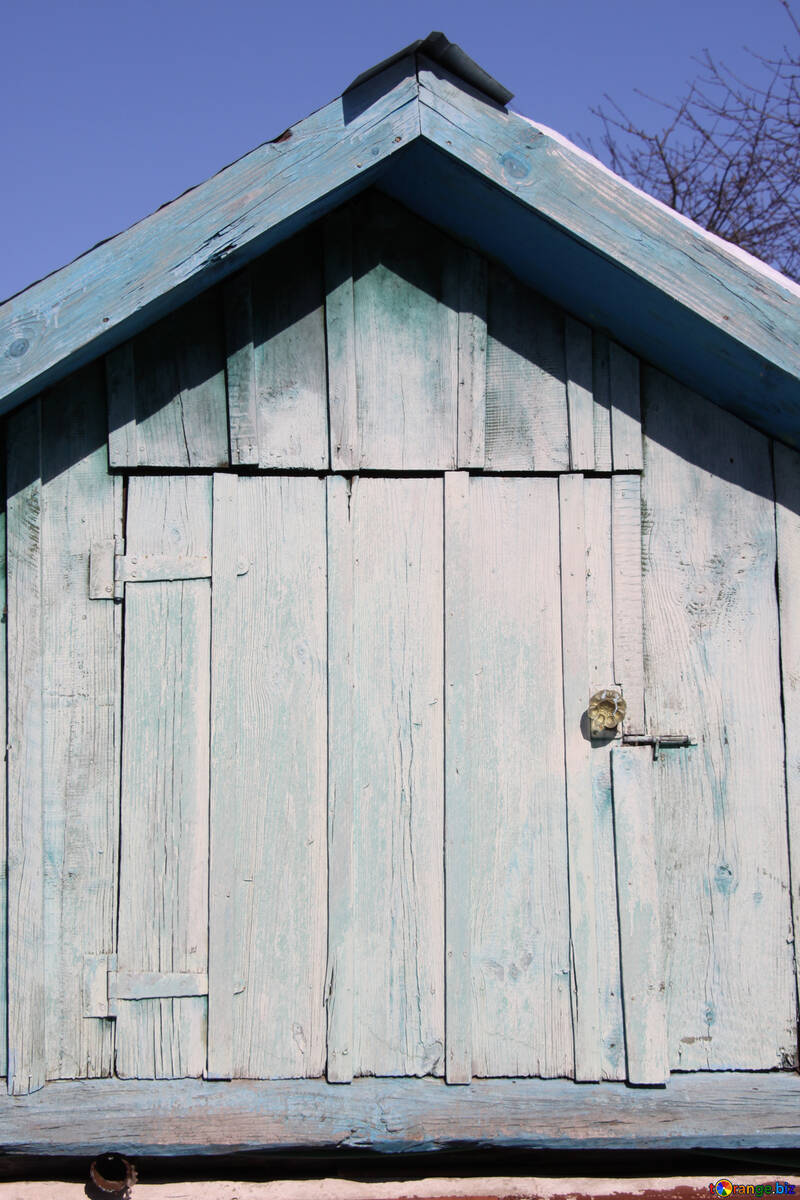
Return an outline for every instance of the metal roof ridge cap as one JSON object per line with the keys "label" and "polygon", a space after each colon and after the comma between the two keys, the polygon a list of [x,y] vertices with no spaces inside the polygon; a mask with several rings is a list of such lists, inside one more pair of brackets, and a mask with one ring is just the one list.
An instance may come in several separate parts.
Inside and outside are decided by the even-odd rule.
{"label": "metal roof ridge cap", "polygon": [[513,93],[495,79],[459,46],[451,42],[441,31],[432,31],[426,38],[415,41],[389,57],[363,72],[344,89],[343,96],[348,93],[395,62],[409,54],[422,54],[445,67],[452,75],[462,80],[500,105],[505,106],[513,99]]}

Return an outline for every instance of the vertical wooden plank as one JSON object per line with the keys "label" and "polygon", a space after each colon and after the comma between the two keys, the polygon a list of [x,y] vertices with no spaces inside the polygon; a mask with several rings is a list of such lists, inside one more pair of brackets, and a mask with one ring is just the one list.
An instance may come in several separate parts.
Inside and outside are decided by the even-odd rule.
{"label": "vertical wooden plank", "polygon": [[565,318],[565,346],[569,432],[569,465],[572,471],[593,471],[595,466],[592,346],[592,330],[567,314]]}
{"label": "vertical wooden plank", "polygon": [[232,465],[257,465],[259,460],[256,400],[256,392],[251,285],[250,272],[245,270],[228,279],[223,286],[223,302],[226,340],[226,376],[230,453]]}
{"label": "vertical wooden plank", "polygon": [[588,667],[586,574],[587,570],[584,507],[584,479],[579,473],[559,476],[562,644],[564,719],[565,776],[567,809],[567,827],[574,1075],[577,1081],[599,1080],[601,1074],[594,866],[594,821],[589,740],[584,735],[583,720],[588,700]]}
{"label": "vertical wooden plank", "polygon": [[[0,772],[0,947],[6,947],[5,953],[0,953],[0,1031],[7,1031],[8,968],[8,928],[7,823],[8,816],[7,797],[7,773],[6,766],[8,755],[7,746],[2,756],[2,768]],[[0,436],[0,494],[2,501],[0,508],[0,606],[3,616],[0,626],[0,730],[6,730],[6,742],[8,741],[7,728],[8,707],[7,700],[7,656],[8,638],[7,606],[6,527],[6,455],[7,423],[4,423]],[[7,1077],[7,1037],[0,1032],[0,1076]]]}
{"label": "vertical wooden plank", "polygon": [[652,751],[649,747],[617,747],[611,753],[622,986],[628,1083],[636,1084],[663,1084],[669,1077],[666,1029],[664,956],[660,923],[653,814]]}
{"label": "vertical wooden plank", "polygon": [[612,464],[609,363],[610,355],[610,346],[608,337],[604,334],[594,331],[593,336],[593,388],[594,410],[594,451],[595,469],[599,471],[612,471]]}
{"label": "vertical wooden plank", "polygon": [[612,482],[613,628],[615,681],[622,690],[627,707],[623,729],[627,732],[644,733],[644,680],[642,590],[641,482],[639,475],[614,475]]}
{"label": "vertical wooden plank", "polygon": [[271,250],[251,267],[252,308],[259,456],[259,466],[273,469],[326,469],[329,465],[326,361],[322,246],[319,226],[313,226]]}
{"label": "vertical wooden plank", "polygon": [[458,322],[458,466],[462,468],[482,468],[485,460],[485,419],[488,279],[488,263],[483,257],[463,247],[460,254]]}
{"label": "vertical wooden plank", "polygon": [[472,1077],[471,878],[470,744],[469,711],[471,691],[470,640],[470,601],[467,569],[470,554],[469,477],[465,471],[445,474],[444,512],[445,580],[445,989],[445,1076],[448,1084],[469,1083]]}
{"label": "vertical wooden plank", "polygon": [[[779,442],[773,442],[775,488],[780,641],[785,748],[787,817],[794,940],[796,947],[800,942],[800,607],[796,600],[800,593],[800,454]],[[795,951],[795,966],[798,994],[800,994],[800,955]]]}
{"label": "vertical wooden plank", "polygon": [[697,739],[697,747],[662,752],[654,765],[660,896],[666,957],[670,1061],[673,1069],[776,1069],[796,1061],[797,1011],[792,944],[780,679],[779,620],[775,581],[776,555],[775,511],[768,439],[718,407],[647,367],[642,376],[646,436],[643,509],[647,516],[643,581],[646,640],[647,719],[652,733],[684,732]]}
{"label": "vertical wooden plank", "polygon": [[319,1076],[325,1069],[325,1008],[327,741],[325,482],[313,476],[260,476],[239,479],[239,548],[251,565],[238,582],[237,685],[239,689],[236,880],[238,889],[234,1015],[234,1075],[267,1078]]}
{"label": "vertical wooden plank", "polygon": [[529,290],[500,268],[493,267],[489,273],[489,303],[486,392],[486,468],[495,471],[563,471],[569,468],[569,445],[563,313],[546,300]]}
{"label": "vertical wooden plank", "polygon": [[352,231],[352,208],[348,204],[326,217],[324,232],[326,348],[328,373],[328,402],[331,470],[346,471],[358,466],[360,452],[358,429]]}
{"label": "vertical wooden plank", "polygon": [[574,1063],[570,1006],[569,904],[565,804],[558,488],[555,478],[472,478],[469,491],[471,540],[469,570],[471,610],[482,618],[471,623],[471,805],[472,850],[473,1074],[481,1076],[571,1075]]}
{"label": "vertical wooden plank", "polygon": [[351,482],[340,475],[327,478],[328,663],[328,958],[326,988],[327,1016],[327,1077],[329,1082],[349,1082],[354,1076],[354,807],[353,774],[354,664],[353,527],[351,517]]}
{"label": "vertical wooden plank", "polygon": [[136,385],[133,341],[128,341],[105,356],[108,426],[108,460],[111,467],[138,467],[139,456],[136,429]]}
{"label": "vertical wooden plank", "polygon": [[237,753],[240,728],[237,683],[241,661],[237,642],[240,626],[237,603],[237,569],[239,533],[238,476],[216,473],[213,478],[212,509],[211,641],[211,732],[210,765],[208,972],[208,1026],[207,1073],[209,1078],[230,1078],[233,1070],[233,999],[236,986],[235,967],[236,948],[234,862],[240,794],[236,778]]}
{"label": "vertical wooden plank", "polygon": [[402,207],[378,193],[366,193],[356,207],[358,234],[353,244],[356,367],[360,450],[358,463],[363,468],[395,470],[449,470],[457,465],[458,343],[457,282],[461,247]]}
{"label": "vertical wooden plank", "polygon": [[[126,584],[118,958],[119,971],[207,972],[210,671],[210,586],[208,578],[179,581]],[[118,1001],[116,1067],[122,1078],[200,1076],[206,1068],[206,997]],[[211,478],[198,476],[134,476],[128,482],[126,553],[211,554]]]}
{"label": "vertical wooden plank", "polygon": [[[597,739],[590,742],[592,785],[594,808],[595,891],[602,1078],[621,1081],[625,1077],[624,1034],[622,1020],[618,923],[610,755],[613,742],[607,739]],[[607,688],[614,682],[612,602],[611,534],[611,479],[602,477],[584,479],[588,664],[588,694]]]}
{"label": "vertical wooden plank", "polygon": [[613,470],[618,471],[630,471],[641,470],[643,466],[639,373],[639,359],[617,344],[612,342],[609,346],[609,381]]}
{"label": "vertical wooden plank", "polygon": [[119,726],[121,703],[121,608],[110,600],[89,600],[88,583],[90,545],[122,535],[122,479],[108,473],[106,451],[107,432],[102,364],[95,364],[73,375],[42,397],[42,479],[43,739],[45,886],[44,936],[48,978],[46,1004],[48,1078],[110,1076],[113,1070],[114,1025],[108,1020],[83,1017],[82,975],[85,957],[113,953],[116,944],[117,870],[119,831]]}
{"label": "vertical wooden plank", "polygon": [[8,691],[8,1091],[16,1096],[40,1089],[46,1080],[44,927],[43,922],[42,653],[41,566],[41,400],[37,397],[9,415],[7,453]]}
{"label": "vertical wooden plank", "polygon": [[354,724],[353,792],[355,797],[355,917],[356,977],[354,1074],[401,1075],[444,1074],[444,892],[443,869],[444,718],[443,711],[443,490],[441,478],[360,478],[354,482],[351,496],[354,560]]}

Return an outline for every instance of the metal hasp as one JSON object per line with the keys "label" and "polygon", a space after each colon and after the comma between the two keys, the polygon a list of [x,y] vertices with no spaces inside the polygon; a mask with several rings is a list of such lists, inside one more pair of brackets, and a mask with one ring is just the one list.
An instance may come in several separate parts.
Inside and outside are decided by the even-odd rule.
{"label": "metal hasp", "polygon": [[[93,542],[90,549],[89,568],[89,598],[97,600],[123,600],[125,583],[183,580],[212,577],[212,563],[210,554],[188,555],[181,554],[169,555],[140,554],[128,555],[124,554],[124,545],[119,538]],[[246,575],[250,564],[243,560],[237,563],[237,575]]]}

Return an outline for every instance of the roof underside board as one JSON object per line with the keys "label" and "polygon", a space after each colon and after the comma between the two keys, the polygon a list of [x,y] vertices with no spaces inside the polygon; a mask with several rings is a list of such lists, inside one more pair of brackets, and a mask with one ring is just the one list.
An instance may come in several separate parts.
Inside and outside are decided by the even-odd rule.
{"label": "roof underside board", "polygon": [[124,340],[369,185],[376,184],[429,221],[504,264],[527,285],[546,294],[585,322],[606,329],[644,358],[765,431],[795,444],[800,441],[800,288],[632,188],[582,152],[495,103],[459,75],[417,53],[393,61],[328,106],[123,233],[0,306],[0,411],[5,411]]}

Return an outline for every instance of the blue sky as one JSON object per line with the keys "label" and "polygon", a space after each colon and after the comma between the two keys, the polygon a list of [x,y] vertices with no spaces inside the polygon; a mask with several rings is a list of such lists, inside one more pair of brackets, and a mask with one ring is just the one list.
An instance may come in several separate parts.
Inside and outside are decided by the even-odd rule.
{"label": "blue sky", "polygon": [[706,47],[735,68],[750,71],[743,45],[768,53],[777,52],[792,30],[777,0],[676,0],[671,4],[646,0],[553,0],[548,4],[512,0],[379,3],[302,0],[275,5],[264,0],[11,0],[2,19],[3,64],[0,85],[4,132],[0,174],[0,219],[4,234],[0,259],[0,298],[9,296],[130,224],[335,97],[359,72],[435,28],[441,30],[516,94],[511,107],[570,136],[597,136],[598,124],[589,111],[608,92],[632,113],[647,119],[646,105],[634,95],[637,87],[664,99],[677,97],[696,70],[691,59]]}

